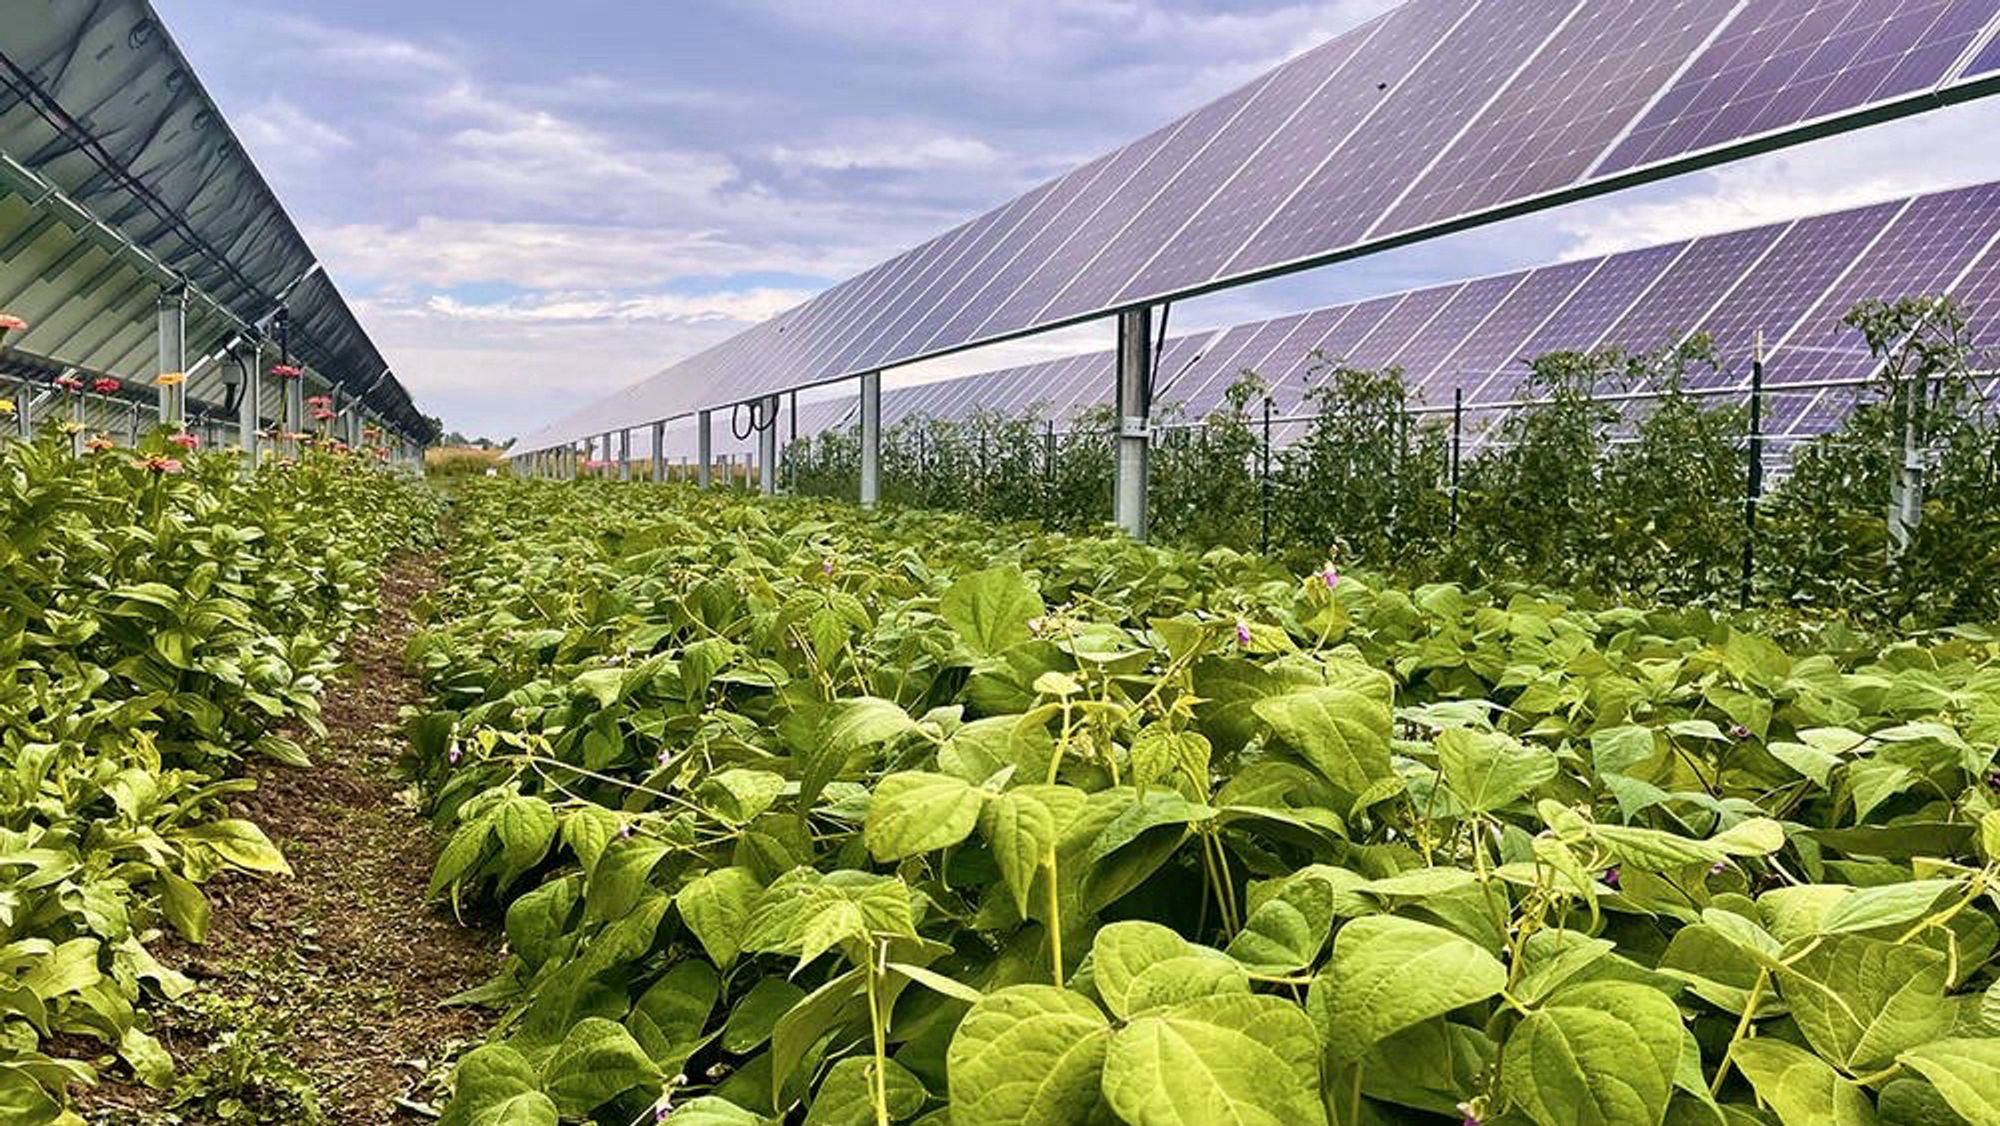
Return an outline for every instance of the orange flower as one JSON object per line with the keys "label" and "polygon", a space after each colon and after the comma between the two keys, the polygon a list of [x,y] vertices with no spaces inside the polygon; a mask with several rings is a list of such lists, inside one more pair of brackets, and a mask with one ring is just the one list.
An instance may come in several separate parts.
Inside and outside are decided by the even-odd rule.
{"label": "orange flower", "polygon": [[159,374],[154,381],[156,386],[167,387],[176,386],[186,383],[187,376],[183,373],[174,372]]}
{"label": "orange flower", "polygon": [[98,434],[87,440],[85,444],[86,450],[93,454],[102,453],[115,448],[115,442],[104,434]]}

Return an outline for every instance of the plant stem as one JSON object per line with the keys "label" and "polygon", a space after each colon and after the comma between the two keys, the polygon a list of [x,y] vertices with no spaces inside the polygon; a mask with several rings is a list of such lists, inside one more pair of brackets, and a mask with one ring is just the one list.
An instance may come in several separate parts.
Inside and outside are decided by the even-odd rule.
{"label": "plant stem", "polygon": [[1060,989],[1065,982],[1056,855],[1052,849],[1048,855],[1047,872],[1047,888],[1049,899],[1048,919],[1054,984]]}
{"label": "plant stem", "polygon": [[886,1029],[880,1007],[878,983],[881,972],[880,963],[886,959],[886,942],[880,949],[880,957],[870,957],[867,967],[866,982],[874,1058],[873,1069],[872,1096],[877,1126],[890,1126],[886,1094]]}
{"label": "plant stem", "polygon": [[1770,977],[1768,968],[1760,966],[1758,974],[1748,995],[1744,1010],[1726,1047],[1710,1090],[1711,1097],[1719,1093],[1732,1064],[1733,1050],[1737,1043],[1744,1039],[1751,1028],[1754,1016]]}

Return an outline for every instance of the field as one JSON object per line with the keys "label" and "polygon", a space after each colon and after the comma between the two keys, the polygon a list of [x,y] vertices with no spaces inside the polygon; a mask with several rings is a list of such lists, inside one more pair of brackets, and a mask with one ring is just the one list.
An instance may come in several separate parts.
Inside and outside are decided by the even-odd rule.
{"label": "field", "polygon": [[1983,631],[1899,639],[1804,623],[1767,637],[1705,610],[1583,609],[1528,589],[1398,588],[1334,568],[1297,575],[1231,550],[1192,554],[914,512],[871,518],[825,503],[767,503],[605,483],[478,482],[458,493],[449,579],[412,654],[435,702],[413,725],[414,759],[445,842],[433,879],[439,895],[504,911],[508,969],[469,997],[501,1013],[489,1043],[461,1061],[446,1122],[878,1122],[1738,1122],[1997,1121],[2000,995],[1994,988],[2000,651]]}

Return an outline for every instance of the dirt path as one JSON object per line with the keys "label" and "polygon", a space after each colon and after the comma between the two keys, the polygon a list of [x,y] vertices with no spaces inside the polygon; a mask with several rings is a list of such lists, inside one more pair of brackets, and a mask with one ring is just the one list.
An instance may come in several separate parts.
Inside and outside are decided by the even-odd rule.
{"label": "dirt path", "polygon": [[487,1021],[480,1010],[438,1007],[442,999],[487,980],[501,965],[494,933],[462,926],[427,900],[427,884],[436,845],[410,794],[391,775],[403,742],[397,709],[420,701],[419,685],[402,664],[413,602],[438,582],[432,560],[406,557],[385,576],[380,618],[349,641],[350,673],[328,688],[323,707],[328,734],[307,771],[266,764],[252,770],[259,787],[240,804],[282,849],[297,875],[290,879],[220,878],[207,887],[215,908],[212,932],[204,947],[163,947],[161,959],[196,978],[198,990],[161,1014],[159,1034],[180,1065],[182,1088],[195,1096],[170,1112],[166,1095],[112,1082],[83,1097],[85,1117],[98,1123],[313,1122],[313,1100],[328,1122],[342,1124],[417,1123],[425,1119],[397,1100],[424,1103],[451,1058],[477,1038]]}

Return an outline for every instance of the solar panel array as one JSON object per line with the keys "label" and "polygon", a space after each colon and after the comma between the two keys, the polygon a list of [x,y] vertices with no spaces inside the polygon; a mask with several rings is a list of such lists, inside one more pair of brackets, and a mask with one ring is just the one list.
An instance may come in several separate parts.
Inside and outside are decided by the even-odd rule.
{"label": "solar panel array", "polygon": [[848,281],[529,440],[528,447],[823,382],[1338,258],[1825,132],[1989,91],[2000,0],[1411,0],[1181,119]]}
{"label": "solar panel array", "polygon": [[[1797,438],[1824,432],[1852,407],[1852,385],[1866,380],[1876,365],[1859,333],[1840,320],[1859,301],[1951,292],[1969,312],[1977,345],[2000,349],[2000,182],[1463,282],[1449,283],[1171,340],[1161,356],[1158,399],[1194,421],[1220,407],[1227,387],[1248,370],[1266,380],[1281,418],[1310,412],[1308,397],[1335,363],[1373,369],[1399,366],[1416,402],[1442,408],[1461,389],[1477,424],[1484,425],[1526,396],[1527,359],[1550,352],[1612,346],[1641,350],[1670,346],[1704,330],[1714,337],[1722,363],[1715,373],[1699,373],[1691,386],[1701,390],[1743,386],[1758,334],[1766,341],[1771,436]],[[884,392],[883,426],[919,416],[962,421],[978,411],[1035,412],[1064,426],[1085,410],[1108,404],[1115,356],[1104,351]],[[830,429],[855,423],[851,398],[819,405],[813,425]],[[1285,425],[1279,440],[1297,437],[1303,424]],[[799,434],[815,434],[802,415]]]}

